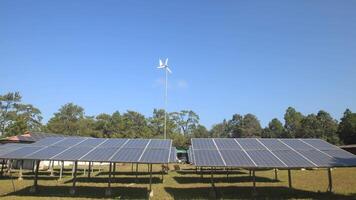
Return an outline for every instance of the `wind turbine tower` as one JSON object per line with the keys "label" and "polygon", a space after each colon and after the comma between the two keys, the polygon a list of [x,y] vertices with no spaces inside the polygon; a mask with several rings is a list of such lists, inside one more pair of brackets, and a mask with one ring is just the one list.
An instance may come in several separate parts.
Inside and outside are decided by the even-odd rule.
{"label": "wind turbine tower", "polygon": [[164,69],[165,71],[165,105],[164,112],[165,110],[164,127],[164,139],[168,138],[167,137],[167,104],[168,88],[168,73],[172,73],[168,66],[168,58],[166,58],[165,62],[162,62],[161,58],[159,61],[159,67],[156,68],[160,69]]}

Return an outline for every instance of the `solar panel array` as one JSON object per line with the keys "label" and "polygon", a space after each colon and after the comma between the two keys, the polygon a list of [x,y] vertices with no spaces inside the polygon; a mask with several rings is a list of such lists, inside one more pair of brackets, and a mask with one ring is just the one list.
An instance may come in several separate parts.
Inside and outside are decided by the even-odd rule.
{"label": "solar panel array", "polygon": [[136,163],[168,163],[172,160],[171,156],[172,150],[172,140],[154,139],[114,139],[96,138],[74,137],[48,137],[31,144],[26,144],[6,145],[0,146],[0,158],[5,159],[9,159],[24,160],[28,159],[33,160],[44,160],[67,161],[84,161],[107,162]]}
{"label": "solar panel array", "polygon": [[264,168],[307,168],[330,167],[356,166],[356,156],[322,140],[318,139],[284,139],[238,138],[194,138],[191,140],[192,145],[188,152],[188,156],[196,166],[233,167]]}

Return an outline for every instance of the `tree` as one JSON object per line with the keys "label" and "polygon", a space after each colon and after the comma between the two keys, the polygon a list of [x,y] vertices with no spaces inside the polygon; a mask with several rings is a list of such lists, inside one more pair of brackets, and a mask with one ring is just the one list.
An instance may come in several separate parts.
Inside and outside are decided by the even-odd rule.
{"label": "tree", "polygon": [[133,111],[127,111],[127,112],[123,114],[122,118],[123,124],[123,131],[122,133],[123,137],[132,138],[150,138],[152,135],[151,129],[148,126],[146,118],[141,114],[137,112]]}
{"label": "tree", "polygon": [[345,144],[356,144],[356,113],[352,113],[351,110],[347,109],[346,109],[340,123],[338,127],[338,131],[337,131],[341,141]]}
{"label": "tree", "polygon": [[170,113],[172,118],[175,122],[180,130],[181,134],[182,132],[184,136],[187,136],[192,133],[192,131],[196,128],[199,123],[199,116],[194,112],[190,110],[183,110],[179,112]]}
{"label": "tree", "polygon": [[[153,136],[156,137],[163,138],[164,134],[164,129],[165,123],[164,125],[165,111],[162,109],[155,109],[154,108],[152,117],[148,118],[148,123],[150,128],[151,128]],[[170,138],[170,135],[174,133],[175,129],[177,129],[177,126],[173,120],[172,114],[167,114],[167,137]]]}
{"label": "tree", "polygon": [[285,124],[285,131],[283,137],[288,138],[294,138],[298,131],[300,131],[301,126],[301,122],[304,116],[299,112],[297,112],[294,108],[290,107],[288,107],[284,116]]}
{"label": "tree", "polygon": [[197,138],[206,138],[210,137],[209,132],[206,128],[206,127],[202,125],[199,125],[193,130],[192,137]]}
{"label": "tree", "polygon": [[335,144],[339,144],[340,141],[338,136],[337,133],[338,124],[337,120],[333,119],[330,114],[325,111],[321,110],[317,113],[317,119],[322,130],[321,137],[323,139],[331,143]]}
{"label": "tree", "polygon": [[80,135],[80,120],[84,119],[84,109],[81,107],[72,103],[69,103],[62,106],[57,113],[54,113],[54,117],[53,117],[48,121],[47,125],[47,129],[51,132],[55,133],[59,133],[69,135]]}
{"label": "tree", "polygon": [[229,129],[231,133],[231,136],[235,138],[246,137],[260,137],[262,132],[262,129],[259,121],[255,115],[249,113],[243,116],[237,114],[233,115],[232,119],[229,122]]}
{"label": "tree", "polygon": [[10,93],[4,95],[0,95],[0,135],[4,134],[8,136],[21,134],[27,131],[40,131],[42,126],[41,122],[42,118],[40,110],[36,108],[30,104],[25,104],[21,103],[21,96],[19,92]]}
{"label": "tree", "polygon": [[222,123],[220,123],[213,125],[213,126],[209,132],[210,132],[209,135],[214,138],[226,138],[230,136],[230,131],[228,126],[228,122],[224,119]]}
{"label": "tree", "polygon": [[264,129],[262,133],[262,137],[267,138],[278,138],[283,137],[284,132],[284,128],[282,123],[276,118],[274,118],[269,122],[268,127]]}

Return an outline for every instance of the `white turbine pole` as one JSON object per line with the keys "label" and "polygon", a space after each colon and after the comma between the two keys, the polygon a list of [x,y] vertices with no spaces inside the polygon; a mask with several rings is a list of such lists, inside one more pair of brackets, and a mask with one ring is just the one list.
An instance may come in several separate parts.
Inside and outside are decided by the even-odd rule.
{"label": "white turbine pole", "polygon": [[160,69],[164,69],[165,71],[165,90],[164,107],[164,139],[167,139],[167,105],[168,87],[168,72],[171,73],[172,73],[168,66],[168,58],[164,61],[166,62],[162,62],[161,58],[159,61],[159,67],[156,68]]}
{"label": "white turbine pole", "polygon": [[169,70],[165,69],[165,77],[166,75],[165,80],[165,120],[164,124],[165,122],[164,127],[164,139],[168,138],[167,137],[167,132],[166,134],[167,128],[167,104],[168,88],[168,71]]}

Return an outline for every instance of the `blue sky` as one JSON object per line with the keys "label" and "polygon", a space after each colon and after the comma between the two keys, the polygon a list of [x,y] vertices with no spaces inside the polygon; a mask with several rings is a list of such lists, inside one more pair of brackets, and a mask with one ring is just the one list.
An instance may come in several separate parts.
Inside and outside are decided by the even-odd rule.
{"label": "blue sky", "polygon": [[286,107],[291,106],[305,114],[316,112],[321,109],[328,111],[338,120],[347,107],[356,112],[356,1],[204,1],[62,1],[33,1],[1,0],[0,5],[0,94],[11,91],[20,91],[24,101],[40,108],[46,122],[64,103],[73,102],[84,107],[87,115],[94,115],[104,112],[135,110],[149,116],[154,108],[163,107],[164,87],[163,82],[164,72],[157,69],[158,59],[168,57],[173,74],[169,78],[169,111],[192,109],[200,115],[201,123],[210,128],[212,124],[219,122],[235,113],[245,114],[250,113],[256,114],[264,127],[274,116],[282,120]]}

